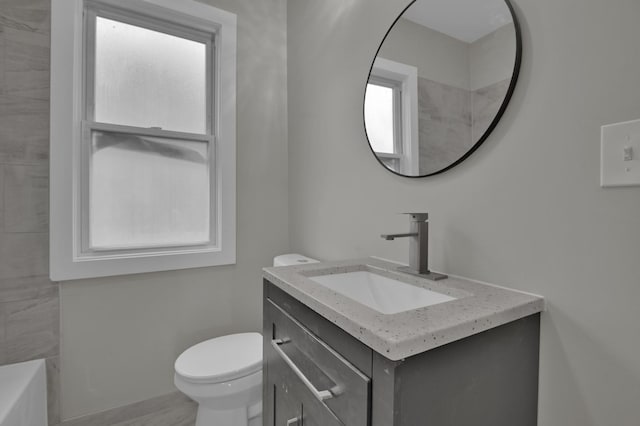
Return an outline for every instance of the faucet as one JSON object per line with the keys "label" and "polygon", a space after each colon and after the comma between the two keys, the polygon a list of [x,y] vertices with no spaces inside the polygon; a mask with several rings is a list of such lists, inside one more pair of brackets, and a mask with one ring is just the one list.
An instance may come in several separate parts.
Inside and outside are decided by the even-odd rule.
{"label": "faucet", "polygon": [[441,280],[448,277],[445,275],[431,272],[428,267],[428,213],[407,213],[410,217],[410,232],[398,234],[381,234],[382,239],[391,241],[399,238],[410,237],[409,267],[401,267],[397,269],[400,271],[421,276],[433,280]]}

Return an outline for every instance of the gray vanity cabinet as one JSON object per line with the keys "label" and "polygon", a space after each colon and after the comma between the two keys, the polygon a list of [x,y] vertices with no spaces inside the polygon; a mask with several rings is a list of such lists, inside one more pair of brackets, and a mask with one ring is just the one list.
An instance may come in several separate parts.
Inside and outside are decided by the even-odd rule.
{"label": "gray vanity cabinet", "polygon": [[539,314],[532,315],[402,360],[392,361],[379,354],[269,282],[265,279],[264,294],[263,426],[535,426],[537,422],[537,399],[539,336]]}

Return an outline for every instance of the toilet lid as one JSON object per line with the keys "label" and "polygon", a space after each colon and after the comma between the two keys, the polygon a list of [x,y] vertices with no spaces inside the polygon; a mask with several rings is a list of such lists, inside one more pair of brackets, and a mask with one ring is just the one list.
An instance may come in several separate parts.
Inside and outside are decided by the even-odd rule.
{"label": "toilet lid", "polygon": [[246,376],[261,370],[262,366],[262,336],[258,333],[243,333],[223,336],[202,342],[191,347],[182,353],[175,362],[175,372],[189,381],[198,382],[217,383],[231,380]]}

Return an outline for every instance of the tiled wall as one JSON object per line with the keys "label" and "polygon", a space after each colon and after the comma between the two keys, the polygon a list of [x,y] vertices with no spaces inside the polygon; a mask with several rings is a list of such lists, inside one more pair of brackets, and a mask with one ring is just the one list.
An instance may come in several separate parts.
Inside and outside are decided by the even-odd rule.
{"label": "tiled wall", "polygon": [[510,83],[510,79],[505,80],[477,90],[472,91],[436,82],[419,76],[418,83],[420,175],[425,175],[438,171],[449,165],[466,153],[479,139],[486,131],[493,120],[503,101]]}
{"label": "tiled wall", "polygon": [[418,83],[419,133],[419,151],[420,155],[419,166],[421,175],[430,174],[444,168],[460,157],[472,146],[471,109],[472,91],[436,82],[419,76]]}
{"label": "tiled wall", "polygon": [[507,79],[485,87],[473,92],[471,111],[472,113],[472,139],[474,143],[482,137],[494,119],[502,104],[509,88],[512,79]]}
{"label": "tiled wall", "polygon": [[0,364],[14,363],[44,357],[47,361],[50,426],[59,423],[58,395],[59,383],[59,310],[58,285],[48,280],[48,144],[49,112],[50,0],[0,0]]}

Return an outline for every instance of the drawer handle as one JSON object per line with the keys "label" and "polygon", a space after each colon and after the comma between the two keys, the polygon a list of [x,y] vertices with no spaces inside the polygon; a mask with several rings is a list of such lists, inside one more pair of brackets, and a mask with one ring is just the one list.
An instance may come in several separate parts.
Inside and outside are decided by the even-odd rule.
{"label": "drawer handle", "polygon": [[313,394],[318,400],[323,401],[330,399],[334,396],[331,391],[327,390],[319,391],[304,374],[286,354],[280,347],[280,345],[288,343],[292,340],[288,339],[275,339],[271,341],[271,343],[274,349],[286,363],[294,372]]}

